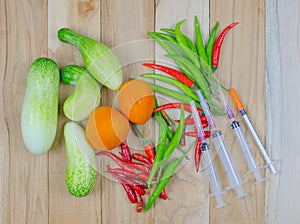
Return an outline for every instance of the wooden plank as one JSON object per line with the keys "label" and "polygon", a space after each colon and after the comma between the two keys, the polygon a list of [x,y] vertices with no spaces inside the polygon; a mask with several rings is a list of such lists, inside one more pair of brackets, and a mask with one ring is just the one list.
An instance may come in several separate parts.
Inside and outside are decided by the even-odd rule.
{"label": "wooden plank", "polygon": [[[241,23],[229,33],[225,40],[222,49],[220,63],[216,75],[225,85],[234,87],[238,92],[249,113],[249,115],[259,135],[264,141],[265,135],[265,79],[264,62],[265,58],[264,49],[264,1],[222,1],[210,0],[210,8],[211,28],[216,21],[220,21],[220,28],[218,34],[226,26],[235,21]],[[227,204],[226,208],[216,209],[211,206],[210,211],[210,223],[219,223],[221,219],[223,223],[264,223],[264,183],[254,184],[254,178],[252,174],[246,175],[245,173],[248,169],[238,144],[232,133],[229,122],[223,120],[223,132],[225,136],[225,140],[228,146],[237,169],[243,179],[248,178],[248,183],[243,185],[244,191],[249,194],[243,199],[235,199],[235,192],[232,190],[226,193],[224,197]],[[247,131],[246,137],[252,149],[259,164],[263,164],[258,149]],[[226,177],[219,163],[218,167],[223,187],[228,186]],[[246,130],[245,126],[242,123],[242,129]],[[241,116],[236,117],[241,121]],[[232,108],[235,108],[231,102]]]}
{"label": "wooden plank", "polygon": [[[121,61],[123,72],[124,82],[133,77],[138,77],[147,70],[141,65],[144,60],[149,59],[153,60],[154,56],[152,41],[147,40],[147,32],[154,30],[154,1],[150,0],[133,1],[129,0],[120,1],[116,0],[102,0],[101,27],[101,40],[110,47],[111,47]],[[153,223],[154,217],[154,209],[147,213],[137,214],[135,210],[135,206],[130,204],[122,187],[114,181],[112,181],[110,175],[105,175],[106,165],[106,160],[104,160],[102,169],[103,173],[102,184],[102,223]],[[117,107],[115,93],[104,88],[102,92],[102,105],[112,105]],[[128,139],[128,143],[131,148],[135,148],[141,150],[142,146],[141,142],[134,142],[134,136],[130,135]],[[118,148],[112,151],[118,154]],[[150,121],[149,127],[151,131],[152,126]],[[144,203],[147,201],[144,196]]]}
{"label": "wooden plank", "polygon": [[[0,171],[1,169],[0,178],[0,223],[9,223],[9,191],[10,193],[9,184],[10,184],[9,177],[9,150],[7,150],[9,147],[9,131],[7,123],[4,116],[5,110],[4,104],[4,100],[2,88],[3,88],[3,83],[1,81],[0,88],[1,86],[0,97],[0,141],[1,147],[0,151],[1,155],[0,160]],[[7,41],[8,36],[7,35],[7,29],[6,25],[7,21],[6,4],[4,0],[0,2],[0,58],[3,58],[0,62],[0,78],[3,82],[7,74],[7,61],[8,57],[7,52],[8,48]]]}
{"label": "wooden plank", "polygon": [[1,150],[1,197],[5,197],[1,204],[1,212],[0,223],[48,223],[48,155],[35,156],[30,154],[26,149],[22,139],[21,132],[20,118],[28,71],[30,64],[38,57],[47,55],[47,21],[43,18],[47,11],[47,2],[37,1],[34,5],[30,2],[18,1],[1,1],[1,58],[5,58],[1,64]]}
{"label": "wooden plank", "polygon": [[[298,85],[299,81],[299,43],[299,29],[300,23],[299,18],[300,6],[299,1],[266,0],[266,41],[267,63],[267,116],[267,143],[273,157],[279,160],[280,164],[280,174],[271,177],[267,187],[266,202],[266,223],[298,223],[300,218],[299,211],[300,203],[298,199],[298,187],[300,183],[299,175],[297,175],[299,156],[298,150],[299,134],[296,128],[300,125],[299,114],[299,104],[297,98],[299,91]],[[286,214],[282,211],[289,211]]]}
{"label": "wooden plank", "polygon": [[[61,83],[60,93],[59,120],[57,137],[53,148],[49,154],[49,223],[101,223],[101,177],[98,176],[94,189],[86,198],[76,198],[70,195],[65,184],[65,175],[67,163],[67,159],[63,134],[63,126],[68,121],[63,114],[63,104],[65,100],[72,92],[73,88]],[[48,23],[49,53],[49,57],[54,59],[58,63],[60,68],[69,64],[74,64],[83,65],[80,53],[73,46],[60,42],[57,37],[57,31],[63,27],[68,27],[74,31],[98,40],[100,39],[100,1],[92,1],[71,0],[65,1],[53,0],[49,0]]]}
{"label": "wooden plank", "polygon": [[[167,186],[167,191],[169,198],[167,201],[158,200],[155,205],[156,223],[209,223],[209,208],[208,189],[209,191],[208,179],[204,173],[205,172],[195,173],[194,168],[193,153],[189,155],[192,159],[182,164]],[[204,39],[206,40],[208,36],[209,24],[209,1],[205,0],[198,1],[196,0],[189,1],[188,4],[186,2],[177,0],[163,0],[157,1],[156,10],[156,19],[155,28],[157,32],[162,27],[174,28],[176,23],[183,19],[187,19],[182,27],[182,31],[193,39],[194,39],[194,16],[197,15],[199,19]],[[159,63],[169,65],[173,65],[175,63],[165,57],[166,52],[158,45],[156,45],[155,52],[155,60]],[[171,113],[170,116],[174,115],[178,117],[178,110],[176,115]],[[164,97],[164,99],[174,101],[169,98]],[[189,144],[193,143],[190,139]]]}

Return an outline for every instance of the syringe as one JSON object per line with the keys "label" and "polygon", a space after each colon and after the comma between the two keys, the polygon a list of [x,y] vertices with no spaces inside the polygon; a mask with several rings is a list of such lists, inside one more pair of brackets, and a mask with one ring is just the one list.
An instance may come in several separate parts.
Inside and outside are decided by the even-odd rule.
{"label": "syringe", "polygon": [[243,133],[240,126],[239,122],[234,120],[234,115],[226,99],[222,90],[219,85],[216,84],[216,88],[218,92],[219,98],[223,105],[226,110],[228,118],[232,121],[231,125],[233,132],[234,130],[235,135],[238,140],[240,147],[241,148],[249,169],[249,172],[252,172],[256,179],[256,183],[258,183],[264,181],[265,179],[261,177],[260,173],[259,172],[260,167],[258,166],[256,161],[249,146]]}
{"label": "syringe", "polygon": [[248,117],[243,105],[236,92],[232,87],[229,91],[234,102],[236,106],[243,118],[254,139],[264,158],[266,162],[265,168],[267,166],[269,166],[270,167],[272,174],[276,174],[277,172],[274,166],[274,162],[276,161],[272,161],[266,150],[263,145],[254,128]]}
{"label": "syringe", "polygon": [[230,184],[231,185],[225,189],[230,190],[228,189],[234,188],[237,194],[237,198],[240,198],[246,196],[246,194],[243,190],[241,186],[241,185],[247,181],[248,180],[242,181],[241,179],[235,168],[228,150],[225,144],[221,131],[217,130],[210,111],[208,106],[200,90],[197,90],[196,93],[199,98],[201,106],[203,110],[208,121],[209,125],[212,130],[212,139],[215,147],[218,153],[224,169]]}
{"label": "syringe", "polygon": [[207,164],[207,169],[210,181],[211,189],[212,187],[212,192],[211,196],[215,196],[216,200],[216,204],[217,203],[215,207],[218,208],[226,206],[227,205],[223,202],[221,194],[224,194],[220,186],[219,180],[214,164],[211,153],[209,147],[209,145],[207,144],[203,128],[200,119],[199,115],[196,108],[194,100],[190,102],[192,113],[195,123],[198,134],[199,139],[200,137],[201,143],[201,149],[203,157],[204,163]]}

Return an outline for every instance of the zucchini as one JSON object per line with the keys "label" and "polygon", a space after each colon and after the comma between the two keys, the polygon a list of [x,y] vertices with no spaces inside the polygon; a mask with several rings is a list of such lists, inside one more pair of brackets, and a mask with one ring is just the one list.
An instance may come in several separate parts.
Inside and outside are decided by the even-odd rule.
{"label": "zucchini", "polygon": [[[100,102],[101,94],[101,89],[99,85],[95,79],[83,68],[78,66],[68,66],[69,79],[67,79],[73,83],[77,82],[76,83],[76,88],[74,92],[68,97],[64,103],[63,108],[64,113],[66,117],[74,121],[81,121],[87,119],[90,114],[95,108],[99,106]],[[78,75],[74,75],[76,72]]]}
{"label": "zucchini", "polygon": [[119,61],[115,55],[107,46],[102,43],[87,37],[74,32],[67,28],[63,28],[58,31],[58,38],[63,42],[71,44],[75,46],[80,52],[84,63],[87,69],[94,78],[102,84],[110,89],[114,90],[118,90],[121,85],[123,80],[122,73],[121,65]]}
{"label": "zucchini", "polygon": [[39,58],[34,61],[30,67],[24,99],[22,107],[21,118],[21,127],[23,140],[28,150],[34,154],[41,154],[47,152],[50,148],[54,141],[57,129],[58,109],[59,75],[59,70],[57,64],[52,60],[48,58]]}
{"label": "zucchini", "polygon": [[71,194],[76,197],[83,197],[89,194],[95,185],[97,173],[96,170],[96,160],[94,150],[87,141],[86,139],[84,130],[77,124],[73,122],[68,122],[64,127],[64,133],[68,162],[66,172],[66,180],[65,178],[67,188],[70,193]]}

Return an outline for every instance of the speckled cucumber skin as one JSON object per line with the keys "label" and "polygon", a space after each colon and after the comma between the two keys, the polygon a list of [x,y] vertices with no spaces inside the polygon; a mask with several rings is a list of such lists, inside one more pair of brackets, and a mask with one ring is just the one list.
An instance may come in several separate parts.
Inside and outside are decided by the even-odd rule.
{"label": "speckled cucumber skin", "polygon": [[89,194],[95,185],[97,173],[96,170],[96,160],[94,150],[89,144],[86,139],[84,131],[79,125],[73,122],[68,122],[64,127],[64,135],[65,139],[68,162],[66,173],[66,185],[70,194],[76,197],[83,197]]}
{"label": "speckled cucumber skin", "polygon": [[26,146],[29,151],[34,154],[41,154],[47,152],[53,143],[56,135],[58,114],[58,103],[59,81],[60,79],[58,66],[54,61],[48,58],[39,58],[34,61],[31,66],[28,75],[27,84],[21,114],[21,127],[23,139]]}

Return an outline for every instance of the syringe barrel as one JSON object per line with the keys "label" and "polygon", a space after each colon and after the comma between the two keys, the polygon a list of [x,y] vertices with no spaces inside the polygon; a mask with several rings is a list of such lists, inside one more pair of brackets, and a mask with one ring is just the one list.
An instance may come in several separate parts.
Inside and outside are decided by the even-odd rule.
{"label": "syringe barrel", "polygon": [[212,138],[215,148],[217,151],[221,161],[226,174],[229,181],[230,185],[227,189],[235,188],[236,191],[239,196],[240,192],[237,191],[237,186],[240,186],[243,182],[240,177],[232,161],[231,157],[227,148],[224,141],[221,131],[214,131],[212,134]]}
{"label": "syringe barrel", "polygon": [[[274,166],[273,163],[273,162],[267,152],[261,141],[256,132],[245,111],[243,110],[240,111],[244,120],[254,139],[263,156],[265,160],[267,165],[269,165],[272,173],[275,174],[277,173],[277,171]],[[243,114],[241,111],[244,111]]]}
{"label": "syringe barrel", "polygon": [[257,182],[261,182],[263,180],[260,175],[258,171],[259,168],[251,150],[249,147],[249,145],[246,140],[244,135],[241,129],[239,122],[235,121],[233,121],[231,125],[231,126],[234,131],[235,135],[238,140],[240,147],[242,150],[243,154],[248,166],[250,172],[253,172]]}
{"label": "syringe barrel", "polygon": [[207,170],[209,177],[210,183],[212,190],[212,195],[216,197],[216,201],[217,203],[216,208],[222,207],[226,205],[223,201],[221,195],[222,194],[224,193],[221,188],[220,185],[218,176],[216,172],[216,171],[212,157],[211,152],[209,149],[208,145],[205,143],[201,145],[201,147],[204,163],[205,164],[207,165]]}
{"label": "syringe barrel", "polygon": [[198,137],[200,138],[202,142],[206,140],[204,132],[200,119],[199,114],[196,107],[195,103],[192,99],[192,101],[190,101],[190,105],[192,110],[192,115],[194,119],[196,128],[198,133]]}

